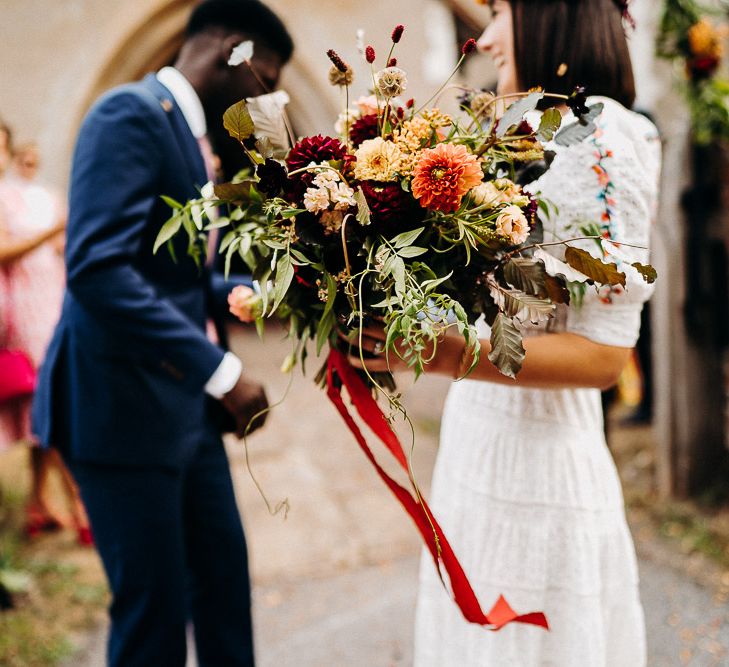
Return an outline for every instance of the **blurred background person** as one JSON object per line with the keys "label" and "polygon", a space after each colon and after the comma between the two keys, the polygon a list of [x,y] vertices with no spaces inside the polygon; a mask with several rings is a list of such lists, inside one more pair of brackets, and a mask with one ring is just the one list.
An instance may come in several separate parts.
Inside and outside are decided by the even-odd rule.
{"label": "blurred background person", "polygon": [[[65,281],[62,252],[66,216],[65,205],[60,196],[36,180],[39,164],[39,150],[33,142],[20,145],[13,151],[11,145],[11,132],[7,126],[0,124],[0,167],[6,165],[12,155],[11,168],[0,181],[0,347],[23,352],[37,370],[42,361],[55,324],[59,317]],[[67,522],[55,512],[49,500],[49,479],[54,469],[59,475],[70,515],[71,526],[77,531],[80,544],[92,544],[88,520],[75,483],[56,450],[39,447],[30,427],[31,396],[0,404],[0,450],[22,440],[29,443],[31,486],[26,512],[25,531],[32,537],[44,531],[60,530]]]}

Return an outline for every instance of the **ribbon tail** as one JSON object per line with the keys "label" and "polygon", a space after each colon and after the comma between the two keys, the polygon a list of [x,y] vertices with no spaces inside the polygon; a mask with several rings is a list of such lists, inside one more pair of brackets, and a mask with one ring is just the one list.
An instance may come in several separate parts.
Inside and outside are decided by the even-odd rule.
{"label": "ribbon tail", "polygon": [[399,440],[366,386],[341,352],[332,348],[329,356],[327,368],[327,393],[375,470],[414,521],[433,558],[439,576],[445,585],[441,571],[441,562],[448,575],[454,599],[466,619],[471,622],[497,630],[511,622],[526,623],[548,628],[547,620],[540,611],[518,616],[501,595],[488,615],[484,613],[463,569],[440,526],[423,498],[415,499],[410,493],[391,478],[377,462],[363,435],[344,403],[339,386],[335,380],[335,373],[347,391],[357,411],[368,426],[383,443],[407,473],[411,481],[406,455]]}

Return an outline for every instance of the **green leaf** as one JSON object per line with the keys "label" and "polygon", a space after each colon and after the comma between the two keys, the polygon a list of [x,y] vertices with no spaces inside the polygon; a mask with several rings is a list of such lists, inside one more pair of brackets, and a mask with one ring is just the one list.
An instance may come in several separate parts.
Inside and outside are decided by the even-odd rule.
{"label": "green leaf", "polygon": [[589,107],[589,112],[578,121],[561,129],[555,137],[555,141],[558,145],[565,146],[569,146],[580,143],[594,133],[596,129],[594,121],[600,114],[604,107],[604,103],[598,103]]}
{"label": "green leaf", "polygon": [[603,285],[620,285],[625,287],[626,283],[626,278],[624,273],[618,271],[616,263],[606,263],[599,259],[594,257],[586,251],[572,246],[568,246],[565,252],[565,260],[568,265],[587,276],[592,280]]}
{"label": "green leaf", "polygon": [[413,258],[427,253],[427,248],[425,248],[414,246],[409,246],[398,250],[397,254],[401,257],[406,258]]}
{"label": "green leaf", "polygon": [[390,240],[390,244],[394,246],[397,249],[411,245],[425,229],[422,227],[417,229],[399,234]]}
{"label": "green leaf", "polygon": [[233,138],[240,142],[242,142],[249,138],[254,133],[255,127],[245,100],[241,100],[227,109],[223,116],[223,124],[225,128]]}
{"label": "green leaf", "polygon": [[653,266],[649,265],[644,265],[638,262],[636,262],[631,265],[641,274],[645,281],[649,284],[653,284],[657,279],[658,275],[656,270]]}
{"label": "green leaf", "polygon": [[214,194],[218,199],[231,202],[246,201],[250,200],[250,192],[253,181],[246,180],[239,183],[228,183],[216,184],[214,187]]}
{"label": "green leaf", "polygon": [[496,131],[496,136],[500,138],[506,135],[509,130],[514,126],[519,124],[523,118],[524,114],[534,109],[544,96],[543,92],[533,92],[527,96],[518,100],[509,106],[504,114],[499,121]]}
{"label": "green leaf", "polygon": [[561,124],[562,120],[561,112],[554,108],[549,108],[543,113],[537,133],[537,137],[540,141],[545,143],[551,141]]}
{"label": "green leaf", "polygon": [[504,267],[504,276],[507,282],[516,289],[531,295],[545,298],[547,295],[545,284],[545,270],[544,265],[537,261],[530,259],[518,257],[514,257],[507,262]]}
{"label": "green leaf", "polygon": [[367,200],[360,186],[354,195],[354,199],[357,204],[357,208],[356,221],[362,226],[367,226],[371,224],[371,212]]}
{"label": "green leaf", "polygon": [[327,342],[332,331],[336,320],[334,313],[331,311],[326,314],[321,316],[317,326],[316,337],[316,348],[317,356],[319,356],[324,345]]}
{"label": "green leaf", "polygon": [[175,213],[172,217],[167,220],[162,227],[155,241],[153,249],[153,254],[156,254],[159,248],[172,238],[179,230],[183,222],[183,218],[181,214]]}
{"label": "green leaf", "polygon": [[289,254],[282,254],[276,265],[276,273],[273,298],[274,298],[271,313],[275,312],[285,296],[290,286],[294,276],[294,268]]}
{"label": "green leaf", "polygon": [[522,334],[512,319],[500,312],[491,328],[491,350],[488,356],[489,360],[495,365],[502,374],[508,377],[515,378],[521,368],[526,353],[522,343]]}
{"label": "green leaf", "polygon": [[161,195],[161,199],[169,206],[174,209],[179,209],[183,208],[183,205],[174,199],[170,197],[165,195]]}

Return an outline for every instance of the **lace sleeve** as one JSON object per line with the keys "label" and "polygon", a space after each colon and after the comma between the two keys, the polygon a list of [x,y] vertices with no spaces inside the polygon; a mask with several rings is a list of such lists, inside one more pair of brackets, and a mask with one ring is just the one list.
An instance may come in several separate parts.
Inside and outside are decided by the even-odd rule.
{"label": "lace sleeve", "polygon": [[[588,286],[581,303],[573,303],[568,310],[566,329],[599,343],[632,348],[637,341],[643,304],[651,297],[652,289],[632,265],[636,262],[648,263],[651,222],[655,219],[660,161],[660,143],[656,129],[647,119],[626,110],[615,102],[600,98],[605,104],[605,110],[598,120],[598,131],[581,145],[560,149],[552,169],[543,177],[540,187],[542,194],[556,204],[558,212],[551,228],[546,225],[545,240],[563,240],[584,235],[585,229],[598,230],[602,237],[618,244],[608,255],[598,242],[590,240],[571,243],[598,257],[616,263],[626,276],[626,287],[599,288]],[[549,249],[556,255],[563,257],[565,249],[558,246]]]}

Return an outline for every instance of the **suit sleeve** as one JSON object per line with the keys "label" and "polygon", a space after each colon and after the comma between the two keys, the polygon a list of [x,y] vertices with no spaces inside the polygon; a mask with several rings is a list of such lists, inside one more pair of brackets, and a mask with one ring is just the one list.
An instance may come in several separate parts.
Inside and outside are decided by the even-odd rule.
{"label": "suit sleeve", "polygon": [[91,313],[96,320],[139,357],[175,367],[183,382],[193,390],[202,389],[222,361],[224,352],[207,339],[204,333],[170,301],[159,296],[155,289],[135,267],[149,215],[162,193],[160,176],[164,157],[164,117],[157,117],[154,110],[133,92],[115,94],[100,102],[90,113],[82,127],[76,149],[71,179],[70,206],[66,256],[68,289],[76,300]]}

